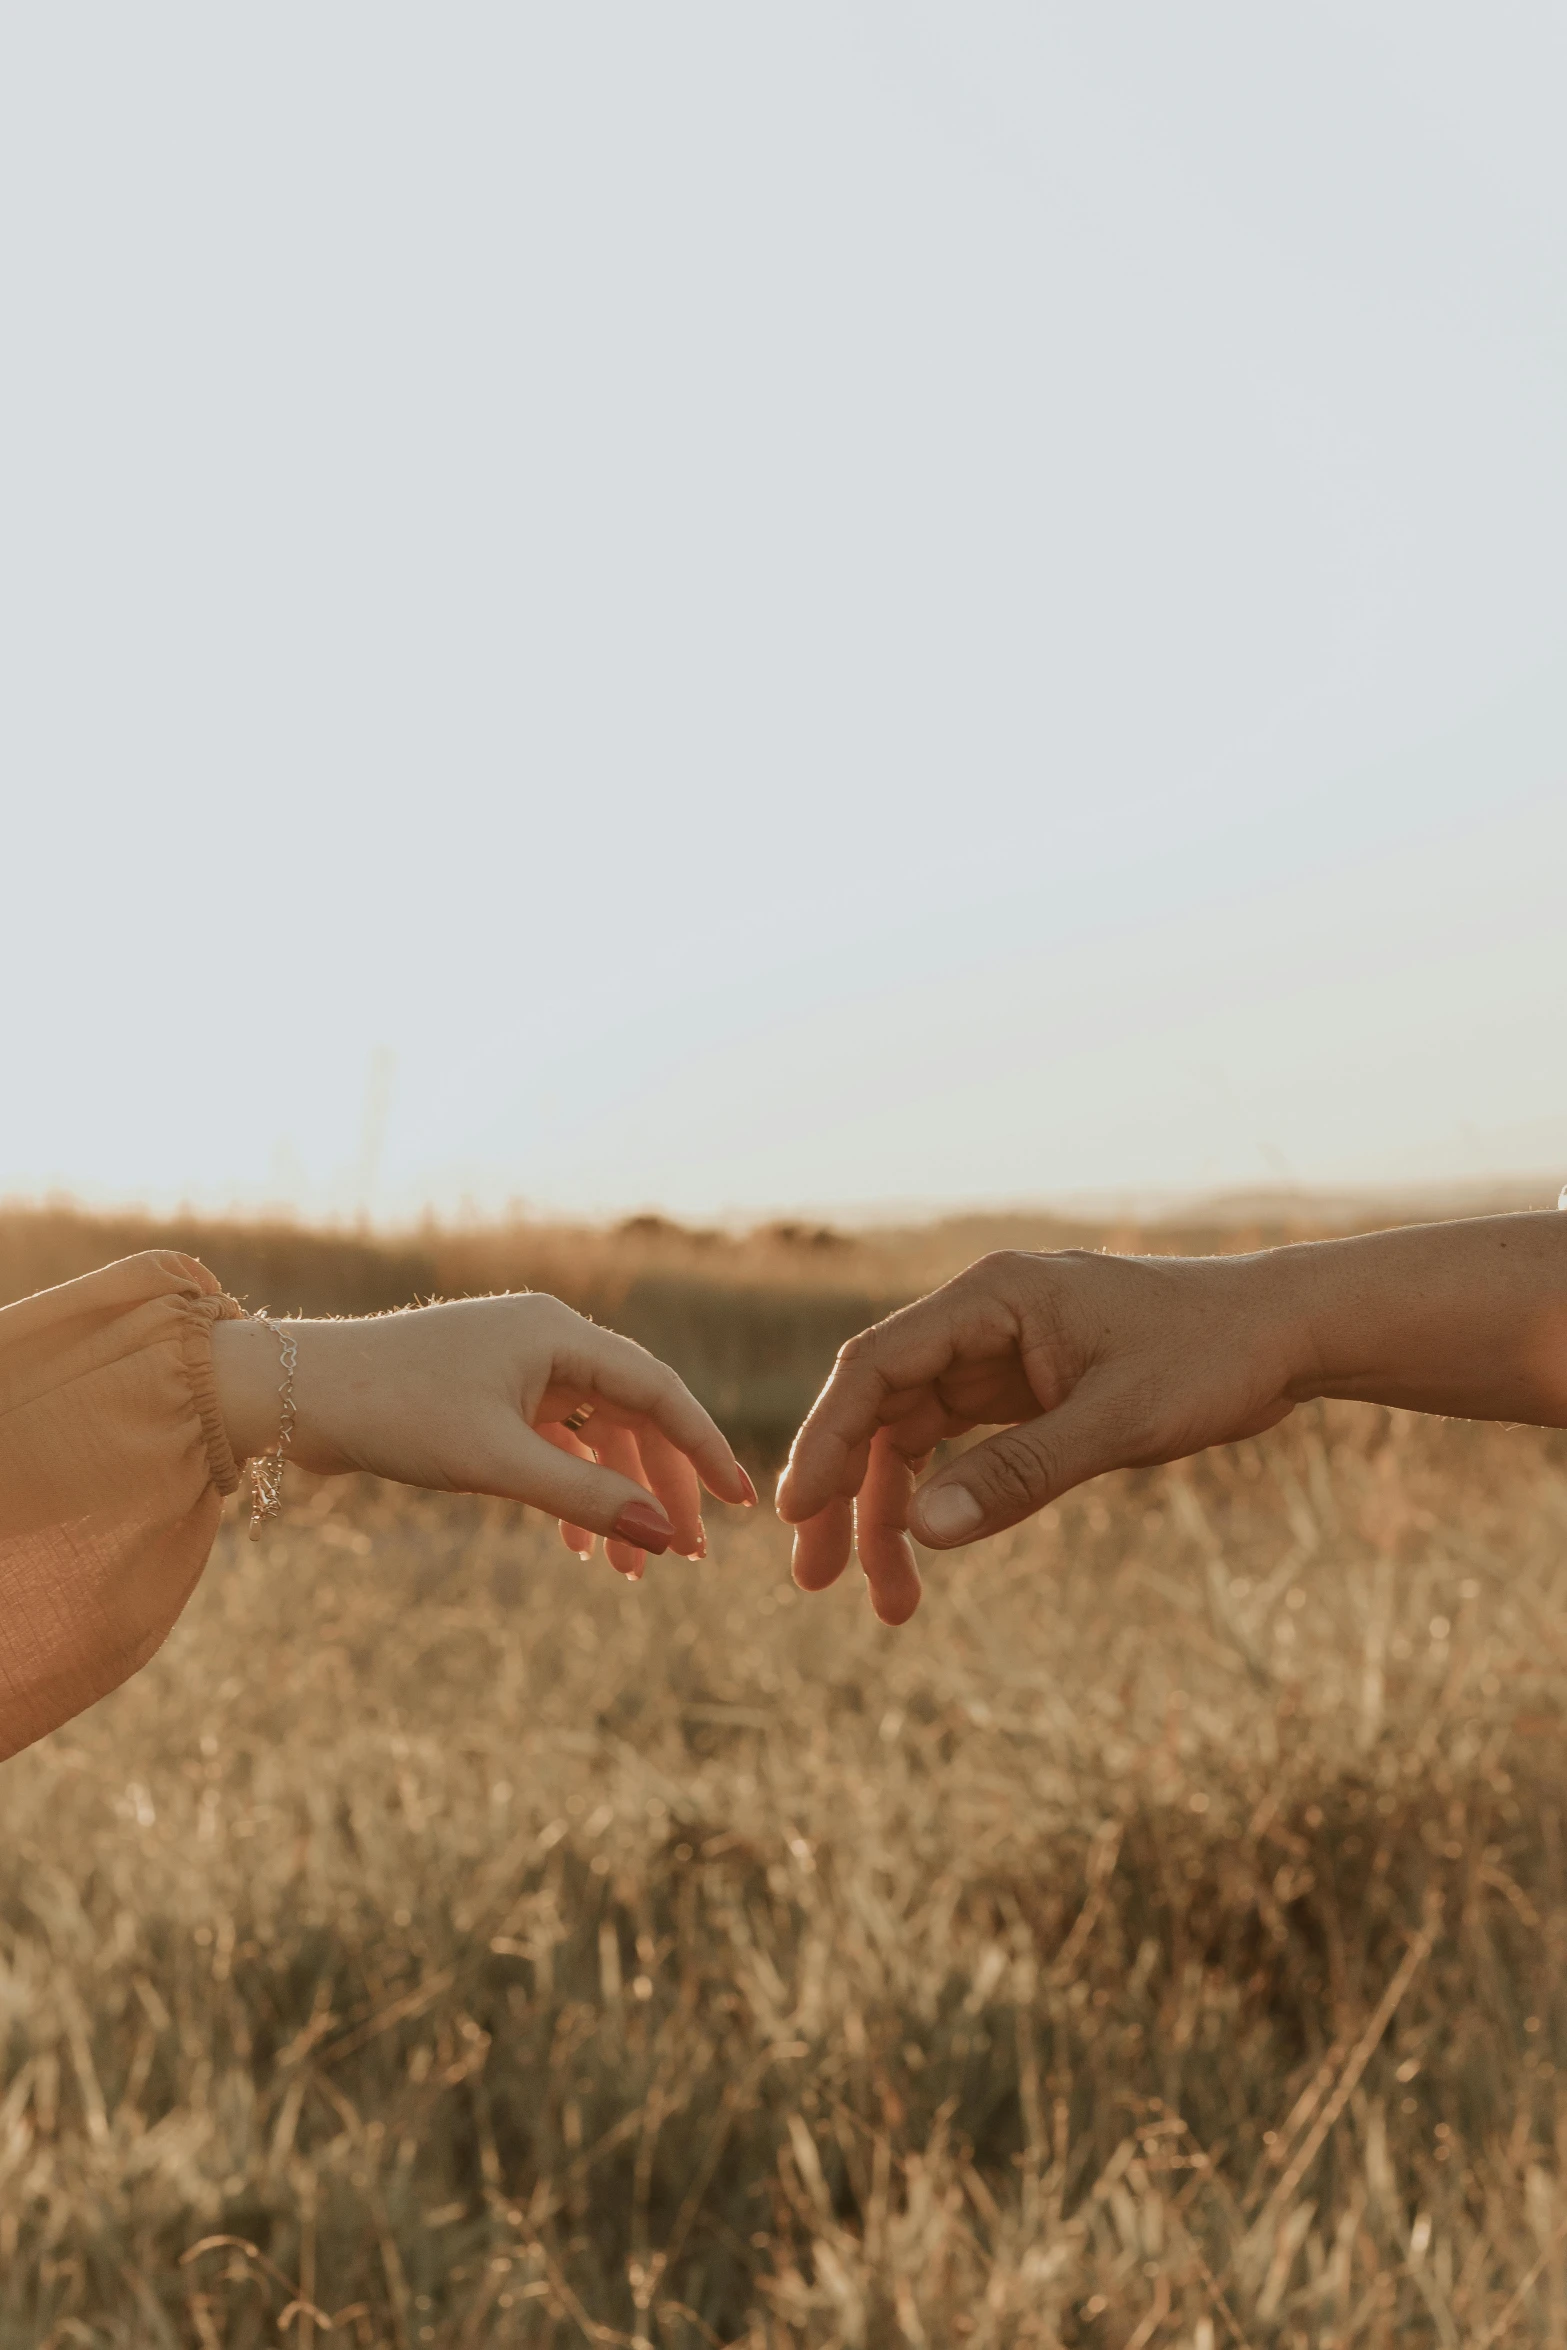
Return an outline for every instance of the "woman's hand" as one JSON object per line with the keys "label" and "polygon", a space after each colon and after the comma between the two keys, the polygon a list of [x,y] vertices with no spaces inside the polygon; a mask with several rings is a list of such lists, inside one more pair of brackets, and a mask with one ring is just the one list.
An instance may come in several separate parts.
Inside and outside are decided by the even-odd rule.
{"label": "woman's hand", "polygon": [[[559,1517],[566,1545],[585,1558],[603,1534],[611,1565],[636,1580],[647,1552],[705,1555],[699,1483],[731,1503],[755,1502],[755,1490],[716,1425],[672,1370],[633,1342],[592,1324],[552,1297],[531,1294],[445,1303],[373,1318],[286,1323],[298,1346],[294,1387],[297,1421],[288,1459],[323,1476],[358,1470],[433,1490],[483,1492],[529,1503]],[[255,1457],[278,1441],[281,1376],[278,1339],[259,1321],[226,1321],[212,1329],[219,1404],[236,1458]],[[583,1411],[589,1415],[579,1436],[563,1423]]]}

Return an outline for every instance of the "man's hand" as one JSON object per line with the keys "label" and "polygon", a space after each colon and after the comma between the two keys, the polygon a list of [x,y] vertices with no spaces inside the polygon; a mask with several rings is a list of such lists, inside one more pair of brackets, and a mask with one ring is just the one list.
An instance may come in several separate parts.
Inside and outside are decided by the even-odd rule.
{"label": "man's hand", "polygon": [[[1113,1467],[1162,1462],[1267,1429],[1285,1416],[1300,1392],[1297,1332],[1271,1277],[1272,1258],[1138,1259],[1069,1251],[1049,1254],[997,1253],[850,1342],[799,1435],[777,1493],[779,1514],[796,1528],[794,1575],[801,1588],[818,1591],[838,1579],[856,1544],[877,1615],[887,1624],[902,1624],[919,1604],[920,1584],[909,1532],[931,1548],[950,1549],[1012,1526],[1081,1482]],[[915,1490],[915,1480],[937,1442],[997,1423],[1003,1428]]]}
{"label": "man's hand", "polygon": [[[850,1343],[800,1434],[778,1492],[779,1514],[796,1528],[795,1578],[806,1589],[823,1589],[842,1572],[855,1539],[879,1617],[903,1623],[918,1605],[919,1581],[908,1531],[932,1548],[952,1548],[1019,1522],[1079,1482],[1115,1467],[1160,1463],[1268,1429],[1308,1396],[1339,1396],[1424,1412],[1567,1427],[1567,1218],[1530,1212],[1399,1229],[1227,1258],[1126,1258],[1078,1252],[993,1255]],[[1006,1430],[965,1453],[915,1492],[914,1480],[937,1441],[997,1422]]]}

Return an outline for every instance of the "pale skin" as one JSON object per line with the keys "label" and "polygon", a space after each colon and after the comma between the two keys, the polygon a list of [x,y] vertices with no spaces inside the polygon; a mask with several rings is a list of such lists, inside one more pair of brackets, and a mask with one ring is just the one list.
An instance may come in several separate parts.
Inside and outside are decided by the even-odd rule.
{"label": "pale skin", "polygon": [[[374,1318],[287,1322],[298,1351],[294,1390],[297,1419],[287,1459],[322,1476],[361,1471],[434,1490],[479,1492],[532,1504],[558,1519],[566,1546],[586,1558],[601,1535],[611,1566],[635,1581],[649,1553],[705,1554],[701,1488],[731,1503],[754,1504],[756,1491],[716,1425],[672,1370],[632,1342],[589,1322],[553,1297],[526,1295],[450,1302]],[[254,1458],[278,1442],[281,1378],[279,1339],[260,1321],[224,1321],[211,1332],[218,1399],[235,1457]],[[562,1423],[586,1407],[591,1413],[580,1437]]]}
{"label": "pale skin", "polygon": [[[903,1624],[919,1605],[920,1579],[910,1534],[930,1549],[951,1550],[1021,1522],[1076,1485],[1114,1468],[1163,1463],[1267,1430],[1310,1397],[1343,1397],[1450,1416],[1567,1427],[1567,1215],[1530,1213],[1441,1224],[1225,1258],[1156,1259],[1072,1252],[995,1254],[849,1343],[796,1441],[778,1492],[778,1513],[795,1528],[794,1579],[808,1591],[833,1584],[857,1547],[874,1609],[885,1624]],[[987,1426],[997,1432],[919,1482],[936,1444]]]}

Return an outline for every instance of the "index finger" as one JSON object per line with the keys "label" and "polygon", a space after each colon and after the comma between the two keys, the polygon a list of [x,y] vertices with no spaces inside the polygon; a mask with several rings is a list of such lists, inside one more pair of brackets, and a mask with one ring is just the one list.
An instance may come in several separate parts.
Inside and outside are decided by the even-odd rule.
{"label": "index finger", "polygon": [[939,1291],[858,1335],[841,1350],[833,1371],[797,1435],[777,1493],[777,1510],[784,1522],[797,1525],[817,1515],[830,1501],[849,1499],[860,1489],[869,1463],[869,1447],[878,1429],[910,1409],[919,1391],[941,1376],[956,1358],[958,1329],[951,1299]]}
{"label": "index finger", "polygon": [[559,1369],[618,1409],[646,1416],[696,1467],[711,1492],[741,1505],[755,1503],[755,1490],[715,1422],[672,1369],[631,1340],[578,1318],[578,1327],[569,1332],[556,1356]]}

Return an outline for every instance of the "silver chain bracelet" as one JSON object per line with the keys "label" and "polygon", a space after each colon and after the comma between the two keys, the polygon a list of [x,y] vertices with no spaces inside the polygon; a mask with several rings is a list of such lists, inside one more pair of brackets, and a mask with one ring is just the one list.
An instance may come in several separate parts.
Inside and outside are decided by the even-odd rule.
{"label": "silver chain bracelet", "polygon": [[283,1376],[278,1389],[281,1402],[279,1434],[275,1445],[267,1452],[251,1459],[248,1465],[251,1499],[249,1534],[252,1541],[259,1539],[263,1524],[281,1513],[285,1456],[293,1436],[295,1423],[294,1376],[297,1359],[297,1343],[294,1335],[262,1313],[254,1317],[278,1339]]}

